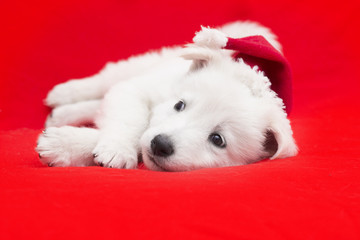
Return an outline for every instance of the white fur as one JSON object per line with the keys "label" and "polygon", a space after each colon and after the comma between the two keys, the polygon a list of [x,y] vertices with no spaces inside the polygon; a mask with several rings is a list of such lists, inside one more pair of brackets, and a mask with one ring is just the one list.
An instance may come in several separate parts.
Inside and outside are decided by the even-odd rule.
{"label": "white fur", "polygon": [[[209,167],[231,166],[251,163],[267,157],[276,158],[290,157],[296,155],[297,149],[289,122],[283,108],[283,102],[270,88],[270,81],[262,72],[250,67],[241,60],[235,62],[231,57],[231,51],[220,49],[226,45],[227,37],[243,37],[253,35],[262,35],[280,51],[281,47],[270,30],[252,22],[235,22],[216,29],[204,28],[194,36],[194,43],[184,48],[165,48],[158,52],[152,52],[115,63],[110,63],[99,73],[91,77],[80,80],[73,80],[56,86],[49,94],[45,101],[47,105],[54,107],[52,115],[48,117],[46,133],[40,136],[37,149],[43,162],[52,166],[84,166],[96,163],[106,167],[125,168],[136,168],[140,152],[146,166],[154,170],[183,171]],[[151,142],[158,135],[165,135],[171,141],[174,151],[170,156],[157,156],[152,149]],[[278,145],[276,153],[271,156],[265,150],[264,145],[267,131],[272,131]],[[221,134],[225,139],[227,147],[223,148],[214,145],[208,138],[213,133]],[[64,125],[78,126],[93,121],[98,129],[69,127]],[[181,99],[186,103],[185,109],[179,112],[174,110],[174,106]]]}
{"label": "white fur", "polygon": [[67,126],[60,127],[49,127],[39,136],[37,150],[41,156],[42,163],[51,166],[67,167],[68,166],[88,166],[95,165],[93,158],[92,151],[99,137],[99,131],[91,128],[83,128]]}

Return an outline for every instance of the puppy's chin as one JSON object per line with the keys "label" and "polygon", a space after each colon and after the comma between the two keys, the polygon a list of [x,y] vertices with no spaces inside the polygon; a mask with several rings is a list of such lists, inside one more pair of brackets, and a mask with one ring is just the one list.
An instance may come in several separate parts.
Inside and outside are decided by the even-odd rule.
{"label": "puppy's chin", "polygon": [[142,155],[144,165],[150,170],[159,171],[172,171],[165,168],[167,167],[163,166],[162,166],[156,162],[156,160],[149,154],[145,152],[144,154],[143,152],[143,157]]}

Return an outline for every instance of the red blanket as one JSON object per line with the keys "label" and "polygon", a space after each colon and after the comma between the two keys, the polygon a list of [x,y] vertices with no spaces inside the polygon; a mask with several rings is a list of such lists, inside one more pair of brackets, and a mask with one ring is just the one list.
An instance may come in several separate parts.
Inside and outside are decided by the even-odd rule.
{"label": "red blanket", "polygon": [[[360,239],[360,213],[360,137],[359,102],[360,55],[358,30],[360,23],[358,1],[298,1],[232,0],[225,2],[179,0],[171,1],[118,1],[70,0],[54,1],[36,0],[0,1],[1,39],[0,54],[0,239],[222,239]],[[261,162],[245,166],[201,170],[181,173],[167,173],[144,170],[122,170],[97,167],[77,168],[51,168],[42,166],[34,149],[38,135],[49,111],[42,102],[51,87],[70,78],[80,78],[96,73],[109,61],[113,61],[163,46],[189,42],[202,25],[216,26],[230,21],[247,19],[258,21],[269,27],[278,35],[286,56],[292,66],[294,91],[291,118],[294,134],[300,148],[299,156],[293,158]]]}

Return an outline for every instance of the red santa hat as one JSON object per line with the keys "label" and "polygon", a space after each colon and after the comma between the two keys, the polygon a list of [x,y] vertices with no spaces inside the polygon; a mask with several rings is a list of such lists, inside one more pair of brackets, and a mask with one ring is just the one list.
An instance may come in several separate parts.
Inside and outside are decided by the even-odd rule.
{"label": "red santa hat", "polygon": [[292,73],[288,62],[284,55],[269,43],[264,37],[259,35],[240,38],[231,38],[226,36],[221,32],[215,29],[203,28],[201,32],[197,33],[193,40],[195,44],[206,46],[212,48],[221,48],[235,51],[234,56],[235,59],[242,58],[245,62],[251,66],[258,66],[259,70],[263,71],[264,73],[269,79],[271,83],[271,89],[276,92],[283,101],[286,108],[286,112],[290,113],[292,106]]}

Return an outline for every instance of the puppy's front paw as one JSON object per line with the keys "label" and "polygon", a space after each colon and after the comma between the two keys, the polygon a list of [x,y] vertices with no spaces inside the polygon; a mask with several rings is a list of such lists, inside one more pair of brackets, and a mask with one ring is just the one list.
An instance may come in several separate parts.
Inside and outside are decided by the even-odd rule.
{"label": "puppy's front paw", "polygon": [[111,168],[116,168],[133,169],[137,167],[138,160],[137,156],[137,152],[135,149],[127,148],[122,148],[118,146],[111,146],[111,144],[108,144],[104,145],[99,145],[94,149],[93,154],[94,159],[95,163],[101,166]]}
{"label": "puppy's front paw", "polygon": [[[89,129],[90,133],[85,132],[86,130],[76,133],[76,128],[67,126],[62,128],[51,127],[46,129],[39,137],[37,146],[35,150],[39,153],[40,160],[42,163],[51,167],[83,166],[89,166],[94,165],[93,156],[92,158],[91,150],[86,148],[91,145],[86,141],[93,137],[90,132],[94,130]],[[78,137],[79,133],[83,135],[83,131],[86,135],[87,139],[79,141]]]}
{"label": "puppy's front paw", "polygon": [[58,128],[49,128],[44,130],[42,134],[39,136],[37,145],[36,150],[39,154],[40,160],[43,164],[50,166],[50,167],[55,166],[65,167],[70,165],[68,149],[67,143],[63,141],[64,136]]}

